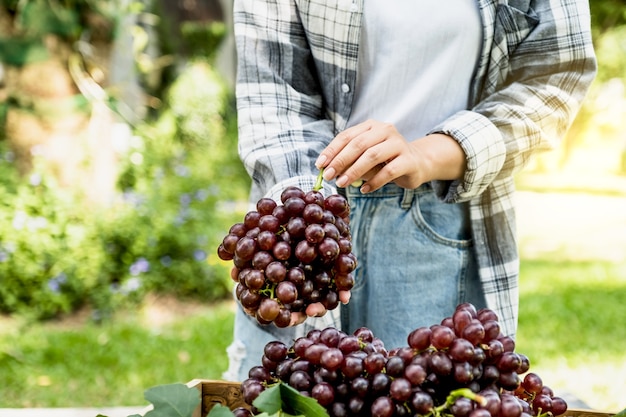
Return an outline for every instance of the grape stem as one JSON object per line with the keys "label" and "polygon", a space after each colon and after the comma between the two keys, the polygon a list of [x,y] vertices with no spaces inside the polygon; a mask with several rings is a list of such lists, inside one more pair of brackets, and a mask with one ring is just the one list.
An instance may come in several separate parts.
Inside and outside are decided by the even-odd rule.
{"label": "grape stem", "polygon": [[446,399],[444,403],[437,407],[434,407],[431,412],[424,417],[437,417],[442,416],[442,413],[453,405],[457,398],[465,397],[477,403],[482,406],[485,406],[487,402],[486,398],[474,392],[467,388],[460,388],[450,392]]}
{"label": "grape stem", "polygon": [[324,170],[325,169],[321,168],[317,177],[316,182],[313,188],[314,191],[318,191],[322,189],[323,187],[323,174]]}

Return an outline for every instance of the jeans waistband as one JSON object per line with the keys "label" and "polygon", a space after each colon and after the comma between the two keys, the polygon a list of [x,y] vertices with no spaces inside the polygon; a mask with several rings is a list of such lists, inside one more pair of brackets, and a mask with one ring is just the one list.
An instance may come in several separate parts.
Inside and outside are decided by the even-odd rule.
{"label": "jeans waistband", "polygon": [[430,183],[425,183],[415,189],[407,189],[400,187],[393,183],[390,183],[373,192],[365,194],[361,194],[359,187],[351,185],[343,189],[340,189],[339,192],[346,196],[352,198],[384,198],[389,197],[415,195],[417,194],[434,192]]}

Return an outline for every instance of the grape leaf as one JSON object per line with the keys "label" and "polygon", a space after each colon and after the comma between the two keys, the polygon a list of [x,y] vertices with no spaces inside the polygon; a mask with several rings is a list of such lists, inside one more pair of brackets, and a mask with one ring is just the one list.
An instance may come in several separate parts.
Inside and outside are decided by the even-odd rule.
{"label": "grape leaf", "polygon": [[212,407],[207,416],[208,417],[234,417],[234,413],[227,407],[221,404],[217,403]]}
{"label": "grape leaf", "polygon": [[623,410],[616,414],[615,415],[614,417],[626,417],[626,409]]}
{"label": "grape leaf", "polygon": [[157,386],[146,390],[144,394],[145,399],[153,404],[153,409],[146,413],[144,417],[191,417],[194,411],[201,401],[200,393],[196,388],[187,386],[183,384],[177,383]]}
{"label": "grape leaf", "polygon": [[303,395],[295,389],[287,384],[281,382],[263,391],[255,400],[253,404],[257,409],[271,415],[275,414],[282,410],[283,414],[287,413],[294,416],[302,415],[308,417],[329,417],[326,409],[319,404],[315,399]]}

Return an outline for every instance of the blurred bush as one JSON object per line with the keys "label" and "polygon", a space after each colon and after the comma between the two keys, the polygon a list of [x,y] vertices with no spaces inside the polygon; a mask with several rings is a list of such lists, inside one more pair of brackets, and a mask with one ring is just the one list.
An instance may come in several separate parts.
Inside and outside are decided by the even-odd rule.
{"label": "blurred bush", "polygon": [[218,261],[214,250],[236,215],[225,203],[245,199],[248,188],[247,178],[236,155],[236,123],[231,92],[208,63],[199,60],[188,63],[168,92],[165,108],[156,119],[136,128],[125,147],[119,183],[119,197],[107,207],[91,206],[79,195],[57,185],[52,176],[38,170],[36,152],[34,169],[27,180],[19,176],[13,163],[14,156],[0,140],[0,174],[3,186],[0,190],[0,312],[24,314],[35,319],[53,318],[86,305],[92,307],[96,319],[104,318],[119,306],[141,301],[146,294],[153,292],[210,301],[230,296],[229,267]]}

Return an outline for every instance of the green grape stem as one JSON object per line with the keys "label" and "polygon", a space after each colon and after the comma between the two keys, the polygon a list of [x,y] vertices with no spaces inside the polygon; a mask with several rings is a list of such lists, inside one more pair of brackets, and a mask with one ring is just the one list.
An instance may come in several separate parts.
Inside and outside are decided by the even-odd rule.
{"label": "green grape stem", "polygon": [[316,182],[313,188],[313,191],[318,191],[322,189],[323,187],[323,174],[324,170],[325,169],[321,168],[317,177]]}
{"label": "green grape stem", "polygon": [[437,407],[434,407],[431,412],[423,417],[441,417],[445,415],[444,412],[452,406],[457,398],[461,397],[465,397],[477,403],[482,406],[484,406],[487,404],[487,400],[484,396],[479,395],[467,388],[460,388],[450,392],[446,399],[444,403]]}

